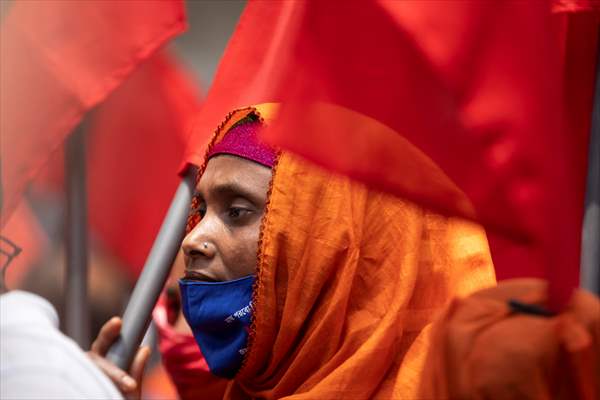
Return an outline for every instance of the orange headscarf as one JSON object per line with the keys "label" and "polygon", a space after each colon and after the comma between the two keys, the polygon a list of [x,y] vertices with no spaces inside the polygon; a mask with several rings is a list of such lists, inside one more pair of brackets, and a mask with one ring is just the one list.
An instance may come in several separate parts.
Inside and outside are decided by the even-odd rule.
{"label": "orange headscarf", "polygon": [[[283,151],[274,168],[266,214],[262,222],[257,278],[254,294],[255,312],[247,358],[242,368],[225,393],[228,398],[260,397],[265,398],[415,398],[427,348],[426,327],[451,297],[466,294],[496,283],[484,230],[475,224],[434,214],[401,200],[369,189],[344,177],[334,175]],[[268,122],[275,105],[262,105],[232,112],[217,130],[207,151],[238,121],[252,112]]]}

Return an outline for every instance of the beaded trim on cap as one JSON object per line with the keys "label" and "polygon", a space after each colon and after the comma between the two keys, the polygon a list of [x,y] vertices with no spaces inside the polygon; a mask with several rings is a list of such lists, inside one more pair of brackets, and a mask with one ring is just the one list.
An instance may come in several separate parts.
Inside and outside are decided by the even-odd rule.
{"label": "beaded trim on cap", "polygon": [[243,119],[234,125],[224,136],[221,141],[215,144],[209,153],[207,159],[209,159],[220,154],[228,154],[233,155],[253,161],[265,166],[272,168],[276,157],[276,152],[272,149],[258,140],[258,133],[262,126],[261,122],[252,115]]}

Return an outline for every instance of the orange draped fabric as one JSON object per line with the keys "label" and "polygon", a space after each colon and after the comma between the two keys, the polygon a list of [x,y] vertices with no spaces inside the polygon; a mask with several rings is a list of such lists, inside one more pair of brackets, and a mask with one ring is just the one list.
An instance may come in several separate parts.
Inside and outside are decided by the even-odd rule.
{"label": "orange draped fabric", "polygon": [[[493,268],[484,231],[478,225],[455,218],[444,217],[324,170],[286,152],[282,152],[276,164],[260,238],[257,281],[254,293],[255,314],[251,332],[249,352],[241,370],[228,388],[226,398],[382,398],[415,398],[427,346],[426,328],[452,296],[462,296],[495,283]],[[232,125],[255,109],[251,108],[232,113],[217,131],[211,143],[216,143]],[[269,122],[273,106],[262,105],[256,111]]]}
{"label": "orange draped fabric", "polygon": [[527,400],[564,399],[594,400],[600,397],[600,300],[590,293],[581,290],[574,292],[567,306],[559,315],[548,317],[512,312],[508,304],[509,300],[518,300],[524,303],[540,305],[547,303],[546,283],[536,279],[516,279],[502,282],[496,287],[480,291],[467,298],[454,300],[432,329],[432,350],[428,356],[418,399],[519,399]]}

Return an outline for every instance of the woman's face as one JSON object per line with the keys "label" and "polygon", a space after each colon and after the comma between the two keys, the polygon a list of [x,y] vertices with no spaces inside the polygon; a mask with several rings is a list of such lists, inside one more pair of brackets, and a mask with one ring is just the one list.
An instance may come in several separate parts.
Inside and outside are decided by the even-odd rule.
{"label": "woman's face", "polygon": [[194,211],[200,214],[201,220],[185,238],[182,247],[185,257],[185,278],[206,281],[224,281],[236,279],[255,273],[260,227],[267,199],[267,193],[272,174],[271,169],[251,161],[234,156],[220,155],[210,159],[196,189],[199,205],[198,209]]}

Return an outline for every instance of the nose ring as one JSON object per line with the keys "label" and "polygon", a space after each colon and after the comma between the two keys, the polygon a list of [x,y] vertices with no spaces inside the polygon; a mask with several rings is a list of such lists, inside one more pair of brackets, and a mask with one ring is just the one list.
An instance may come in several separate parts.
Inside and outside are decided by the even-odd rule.
{"label": "nose ring", "polygon": [[202,245],[204,249],[207,249],[208,247],[208,243],[207,242],[203,242]]}

